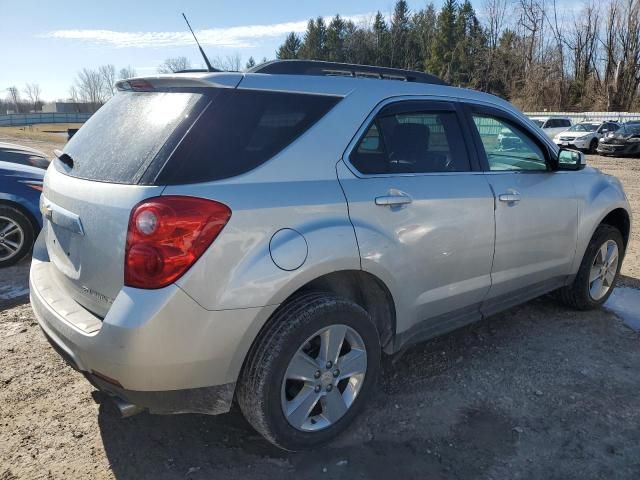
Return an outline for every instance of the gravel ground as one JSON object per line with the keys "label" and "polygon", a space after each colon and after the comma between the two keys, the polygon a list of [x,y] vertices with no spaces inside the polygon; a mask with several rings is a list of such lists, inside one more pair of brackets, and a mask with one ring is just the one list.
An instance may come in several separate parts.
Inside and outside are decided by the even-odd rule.
{"label": "gravel ground", "polygon": [[[163,416],[140,415],[121,420],[114,406],[58,357],[43,338],[23,295],[13,294],[25,288],[28,265],[24,263],[0,274],[0,480],[19,478],[156,478],[161,479],[250,478],[444,478],[533,479],[640,478],[640,347],[640,335],[608,310],[576,313],[545,297],[437,339],[413,347],[400,356],[385,358],[378,391],[352,428],[325,449],[291,455],[276,449],[258,436],[236,411],[217,417],[197,415]],[[637,217],[640,218],[640,159],[607,159],[592,157],[590,163],[622,179]],[[636,229],[624,267],[625,298],[640,300],[639,237]]]}

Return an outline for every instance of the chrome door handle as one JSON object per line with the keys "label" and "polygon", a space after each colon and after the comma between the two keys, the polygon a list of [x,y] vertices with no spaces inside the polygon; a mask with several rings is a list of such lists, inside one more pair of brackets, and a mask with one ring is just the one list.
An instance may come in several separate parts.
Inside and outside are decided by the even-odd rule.
{"label": "chrome door handle", "polygon": [[391,194],[393,195],[380,196],[375,198],[375,204],[381,206],[395,206],[404,205],[412,203],[412,198],[405,194]]}
{"label": "chrome door handle", "polygon": [[503,202],[519,202],[520,200],[520,194],[516,192],[510,192],[512,193],[500,194],[498,197],[499,200]]}

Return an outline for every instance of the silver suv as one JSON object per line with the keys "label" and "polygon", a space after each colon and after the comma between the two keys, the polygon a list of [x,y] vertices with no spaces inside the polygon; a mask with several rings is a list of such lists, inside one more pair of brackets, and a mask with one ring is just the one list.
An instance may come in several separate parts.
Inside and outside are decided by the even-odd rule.
{"label": "silver suv", "polygon": [[[447,86],[428,74],[353,65],[291,61],[266,64],[248,73],[186,73],[119,82],[119,93],[96,113],[69,142],[47,171],[41,205],[46,224],[36,243],[31,271],[31,301],[40,325],[55,349],[96,387],[113,396],[125,416],[145,409],[153,413],[227,413],[235,399],[249,422],[271,442],[290,451],[323,444],[345,428],[373,393],[382,353],[389,354],[554,290],[562,301],[578,309],[598,308],[612,292],[629,237],[630,209],[619,181],[586,166],[582,153],[558,148],[544,133],[508,103],[488,94]],[[497,142],[506,133],[517,142]]]}

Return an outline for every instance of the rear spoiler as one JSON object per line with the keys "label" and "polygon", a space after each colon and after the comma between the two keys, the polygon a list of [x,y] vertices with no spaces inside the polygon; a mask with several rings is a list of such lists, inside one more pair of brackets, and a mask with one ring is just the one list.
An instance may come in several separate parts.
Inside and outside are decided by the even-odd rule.
{"label": "rear spoiler", "polygon": [[153,77],[137,77],[125,80],[118,81],[115,87],[120,91],[152,91],[156,89],[205,87],[214,88],[236,88],[244,76],[240,73],[222,72],[194,72],[192,73],[179,73],[160,75]]}

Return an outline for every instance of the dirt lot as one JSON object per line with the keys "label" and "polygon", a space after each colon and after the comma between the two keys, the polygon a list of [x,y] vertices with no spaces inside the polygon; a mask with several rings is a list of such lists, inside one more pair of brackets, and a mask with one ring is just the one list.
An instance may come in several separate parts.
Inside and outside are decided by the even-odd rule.
{"label": "dirt lot", "polygon": [[[431,342],[415,346],[401,356],[385,359],[378,392],[350,430],[328,447],[310,453],[288,454],[273,448],[252,431],[237,411],[216,418],[197,415],[153,416],[145,414],[122,420],[113,405],[55,355],[41,334],[24,296],[27,263],[0,273],[0,332],[0,480],[19,478],[249,478],[443,478],[531,479],[640,478],[640,335],[609,310],[580,313],[562,307],[549,298],[539,299]],[[640,240],[636,228],[623,271],[625,287],[620,295],[610,306],[622,314],[638,312],[640,265]],[[640,219],[640,159],[593,159],[590,163],[621,178]]]}

